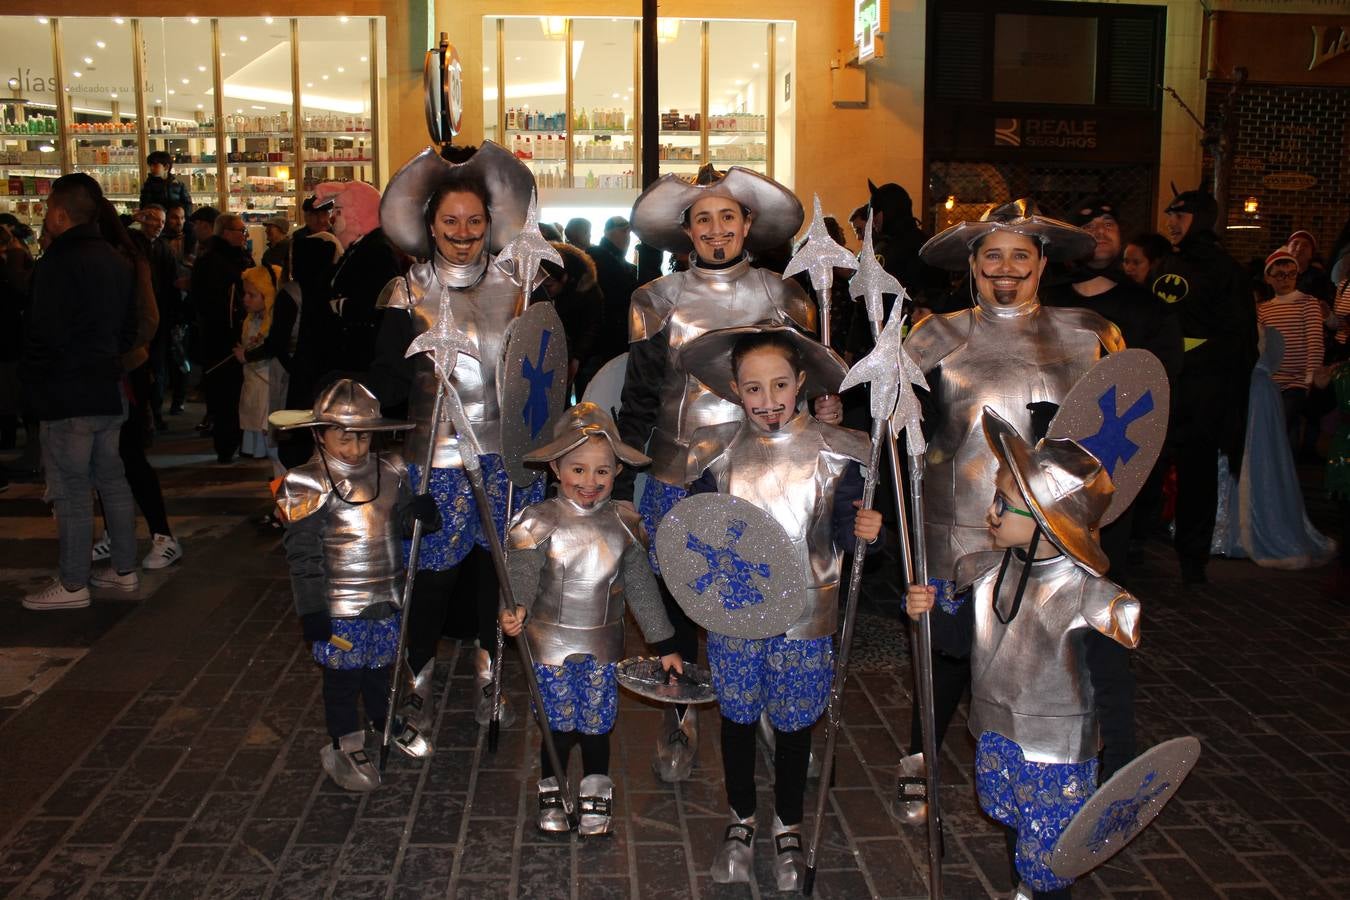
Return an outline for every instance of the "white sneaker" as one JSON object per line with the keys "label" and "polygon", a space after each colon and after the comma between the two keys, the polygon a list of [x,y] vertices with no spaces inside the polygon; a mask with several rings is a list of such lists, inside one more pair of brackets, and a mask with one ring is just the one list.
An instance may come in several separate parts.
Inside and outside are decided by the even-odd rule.
{"label": "white sneaker", "polygon": [[142,561],[142,567],[147,570],[157,570],[167,567],[181,559],[183,553],[181,544],[172,536],[159,534],[154,534],[152,538],[152,548]]}
{"label": "white sneaker", "polygon": [[87,608],[90,604],[90,593],[87,587],[81,587],[74,591],[69,591],[58,577],[42,590],[25,596],[21,602],[24,608],[36,611]]}
{"label": "white sneaker", "polygon": [[93,544],[91,558],[93,562],[101,562],[110,559],[111,555],[111,538],[106,530],[101,539]]}
{"label": "white sneaker", "polygon": [[123,574],[117,573],[111,566],[91,575],[89,583],[91,587],[110,589],[128,593],[136,592],[139,588],[139,575],[134,571]]}

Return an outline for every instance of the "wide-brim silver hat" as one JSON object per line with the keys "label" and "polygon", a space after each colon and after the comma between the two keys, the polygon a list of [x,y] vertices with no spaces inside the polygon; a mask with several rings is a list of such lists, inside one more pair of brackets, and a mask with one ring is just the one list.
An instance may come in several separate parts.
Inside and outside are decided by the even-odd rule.
{"label": "wide-brim silver hat", "polygon": [[966,270],[975,243],[985,236],[1000,230],[1025,235],[1037,240],[1047,258],[1056,261],[1071,261],[1085,257],[1093,251],[1095,239],[1083,229],[1040,214],[1032,201],[1020,199],[1004,204],[990,206],[978,221],[961,222],[946,229],[926,242],[920,249],[920,257],[925,263],[951,271]]}
{"label": "wide-brim silver hat", "polygon": [[281,430],[288,430],[307,427],[333,426],[356,432],[392,432],[413,429],[414,423],[384,418],[377,398],[363,385],[351,379],[345,378],[338,380],[319,394],[311,410],[279,410],[269,415],[269,424]]}
{"label": "wide-brim silver hat", "polygon": [[788,325],[776,323],[763,323],[709,331],[687,344],[679,351],[680,366],[721,398],[737,404],[742,402],[732,388],[735,377],[732,365],[732,351],[738,340],[747,335],[760,334],[781,334],[795,345],[806,376],[804,390],[809,397],[838,393],[840,384],[848,371],[848,366],[834,351],[807,335]]}
{"label": "wide-brim silver hat", "polygon": [[431,259],[434,248],[427,217],[427,206],[433,193],[441,186],[460,179],[477,178],[486,186],[491,229],[487,244],[489,252],[498,253],[506,243],[520,232],[524,224],[535,183],[528,167],[500,145],[485,140],[466,162],[457,164],[446,161],[435,148],[429,147],[417,154],[390,179],[380,203],[380,224],[386,236],[401,250],[420,259]]}
{"label": "wide-brim silver hat", "polygon": [[636,200],[630,215],[630,227],[644,243],[674,253],[691,251],[694,247],[684,229],[684,213],[702,197],[719,196],[731,198],[750,210],[752,219],[744,244],[750,251],[759,251],[785,244],[795,236],[804,221],[804,210],[799,200],[790,190],[772,179],[744,167],[733,166],[722,174],[709,164],[700,169],[694,181],[675,174],[667,174],[650,185]]}
{"label": "wide-brim silver hat", "polygon": [[985,437],[996,456],[1011,473],[1038,523],[1055,545],[1093,575],[1101,576],[1109,569],[1109,559],[1099,543],[1098,524],[1109,506],[1114,488],[1108,475],[1098,459],[1071,439],[1049,439],[1040,441],[1032,449],[1011,424],[986,406],[981,417]]}
{"label": "wide-brim silver hat", "polygon": [[640,467],[651,464],[651,458],[622,441],[612,417],[595,403],[583,401],[570,408],[559,418],[554,427],[553,439],[524,455],[523,460],[527,463],[539,464],[554,461],[580,446],[593,437],[600,437],[608,441],[616,457],[622,462],[631,466]]}

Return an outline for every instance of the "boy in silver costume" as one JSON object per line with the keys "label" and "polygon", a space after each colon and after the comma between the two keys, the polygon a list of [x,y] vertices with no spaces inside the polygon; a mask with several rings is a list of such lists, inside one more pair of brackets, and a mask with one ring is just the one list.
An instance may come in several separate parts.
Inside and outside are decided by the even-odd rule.
{"label": "boy in silver costume", "polygon": [[833,675],[833,637],[836,629],[842,555],[854,551],[858,539],[869,545],[880,534],[881,513],[859,508],[863,485],[859,464],[867,459],[871,441],[862,433],[823,423],[797,407],[800,393],[835,393],[847,369],[833,352],[789,326],[765,325],[718,330],[687,345],[681,357],[686,370],[719,396],[740,401],[745,419],[701,428],[693,434],[686,464],[691,493],[716,491],[746,499],[768,512],[786,531],[806,575],[807,603],[800,617],[784,634],[760,640],[708,632],[708,656],[721,713],[721,744],[731,821],[711,869],[715,883],[752,881],[756,801],[754,783],[757,723],[766,710],[774,732],[775,817],[771,830],[776,851],[773,869],[778,890],[799,890],[805,869],[800,830],[812,726],[826,708]]}
{"label": "boy in silver costume", "polygon": [[[647,560],[647,536],[631,504],[610,501],[609,495],[621,462],[640,467],[650,459],[622,442],[609,415],[594,403],[582,402],[557,421],[553,440],[525,457],[527,462],[549,465],[559,482],[559,495],[524,508],[514,519],[507,538],[508,572],[518,607],[499,616],[507,636],[523,634],[532,649],[549,727],[564,768],[573,746],[580,745],[584,772],[579,791],[580,835],[608,834],[612,826],[613,783],[608,774],[609,740],[617,712],[616,663],[623,657],[625,603],[665,668],[683,672],[681,657],[673,649],[673,633]],[[553,832],[569,830],[557,782],[566,772],[554,772],[547,753],[541,751],[538,828]]]}
{"label": "boy in silver costume", "polygon": [[[909,585],[906,611],[914,619],[931,609],[934,643],[971,659],[972,687],[969,728],[977,740],[976,785],[982,809],[1011,830],[1008,836],[1015,874],[1035,900],[1068,900],[1070,881],[1055,875],[1047,865],[1060,833],[1097,787],[1134,756],[1133,683],[1126,652],[1139,644],[1139,601],[1102,575],[1110,563],[1099,542],[1097,527],[1115,489],[1100,461],[1071,440],[1041,440],[1033,449],[1007,421],[986,407],[982,427],[997,466],[996,488],[985,517],[994,550],[967,554],[956,563],[956,596],[943,599],[932,585]],[[1105,744],[1099,779],[1097,754]]]}
{"label": "boy in silver costume", "polygon": [[[795,196],[776,181],[736,165],[723,174],[709,165],[700,169],[695,184],[669,174],[646,189],[633,205],[631,226],[645,244],[674,253],[690,251],[690,267],[641,286],[632,297],[629,321],[629,352],[619,425],[624,441],[647,452],[653,460],[639,510],[651,538],[664,515],[685,495],[684,470],[690,439],[697,427],[741,420],[740,407],[712,393],[680,365],[680,348],[710,330],[765,321],[790,322],[811,333],[816,330],[816,309],[799,284],[752,265],[750,254],[788,243],[803,223],[803,209]],[[663,781],[680,781],[690,777],[698,738],[695,710],[671,706],[652,768]],[[697,660],[697,629],[668,594],[662,591],[683,658]],[[632,499],[632,479],[621,479],[615,490],[621,499]],[[650,564],[659,574],[654,552]]]}
{"label": "boy in silver costume", "polygon": [[370,791],[380,784],[379,772],[364,751],[365,733],[358,725],[357,700],[362,697],[370,725],[382,730],[387,711],[390,670],[398,640],[403,580],[403,519],[409,514],[422,520],[429,531],[439,529],[439,516],[429,497],[412,495],[405,466],[399,458],[370,453],[371,433],[404,430],[412,426],[382,418],[378,401],[363,385],[343,378],[321,393],[310,413],[274,413],[273,423],[284,428],[311,427],[315,433],[315,453],[309,462],[290,470],[281,481],[276,496],[278,515],[287,526],[283,537],[297,613],[316,662],[323,668],[323,696],[331,745],[321,748],[322,767],[337,784],[351,791]]}

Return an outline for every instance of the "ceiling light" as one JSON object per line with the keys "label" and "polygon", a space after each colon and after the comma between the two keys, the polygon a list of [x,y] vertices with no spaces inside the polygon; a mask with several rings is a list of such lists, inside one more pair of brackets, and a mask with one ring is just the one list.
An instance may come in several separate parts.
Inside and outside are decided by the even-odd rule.
{"label": "ceiling light", "polygon": [[513,59],[518,62],[523,61],[523,57],[519,56],[517,56]]}
{"label": "ceiling light", "polygon": [[251,105],[251,109],[262,111],[266,111],[266,107],[258,105]]}
{"label": "ceiling light", "polygon": [[167,93],[172,96],[173,95],[177,92],[173,89],[168,89]]}
{"label": "ceiling light", "polygon": [[777,39],[779,43],[783,43],[786,41],[786,37],[780,37]]}
{"label": "ceiling light", "polygon": [[200,20],[197,16],[189,18],[189,22],[194,25],[198,24]]}
{"label": "ceiling light", "polygon": [[337,72],[340,73],[345,73],[345,67],[339,66],[337,68]]}
{"label": "ceiling light", "polygon": [[45,25],[49,24],[49,19],[45,17],[38,17],[37,20],[38,24]]}
{"label": "ceiling light", "polygon": [[204,72],[206,71],[206,67],[203,65],[198,65],[197,67],[197,71],[205,73]]}
{"label": "ceiling light", "polygon": [[620,96],[620,94],[616,92],[611,95],[613,99],[618,99]]}
{"label": "ceiling light", "polygon": [[241,114],[245,111],[241,108],[237,108],[236,111],[237,114]]}
{"label": "ceiling light", "polygon": [[752,63],[752,68],[758,70],[760,67],[760,63],[755,62],[757,63]]}
{"label": "ceiling light", "polygon": [[97,48],[102,49],[106,49],[106,42],[102,41],[103,40],[99,40],[95,42]]}
{"label": "ceiling light", "polygon": [[244,34],[240,34],[238,39],[242,42],[247,42],[248,40],[248,36]]}
{"label": "ceiling light", "polygon": [[204,105],[200,103],[199,103],[195,105],[197,109],[203,109]]}
{"label": "ceiling light", "polygon": [[53,144],[47,143],[42,143],[38,148],[40,152],[47,153],[54,152],[55,148]]}
{"label": "ceiling light", "polygon": [[344,15],[339,17],[339,23],[345,24],[349,22],[349,17]]}
{"label": "ceiling light", "polygon": [[361,56],[360,59],[361,62],[368,62],[368,56]]}
{"label": "ceiling light", "polygon": [[187,86],[190,82],[188,78],[182,78],[180,83]]}
{"label": "ceiling light", "polygon": [[314,87],[314,83],[312,82],[306,82],[306,87],[310,88]]}
{"label": "ceiling light", "polygon": [[267,24],[273,24],[273,17],[269,16],[268,16],[264,18],[264,22]]}
{"label": "ceiling light", "polygon": [[119,98],[117,93],[110,93],[110,98],[115,99]]}
{"label": "ceiling light", "polygon": [[82,77],[83,73],[77,70],[72,72],[72,75],[77,78],[78,78]]}
{"label": "ceiling light", "polygon": [[86,65],[92,65],[93,61],[92,57],[84,57],[83,60]]}
{"label": "ceiling light", "polygon": [[113,18],[114,23],[119,26],[125,24],[125,19],[120,17]]}
{"label": "ceiling light", "polygon": [[321,76],[321,80],[325,80],[323,81],[329,80],[329,75],[325,74]]}

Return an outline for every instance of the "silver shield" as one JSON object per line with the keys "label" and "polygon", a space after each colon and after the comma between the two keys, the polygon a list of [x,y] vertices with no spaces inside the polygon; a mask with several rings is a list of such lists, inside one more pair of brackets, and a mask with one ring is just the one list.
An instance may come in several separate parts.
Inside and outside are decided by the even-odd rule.
{"label": "silver shield", "polygon": [[659,657],[633,657],[619,662],[616,668],[617,679],[620,685],[640,697],[663,703],[684,704],[701,704],[713,702],[717,699],[709,669],[688,661],[683,662],[684,675],[668,678]]}
{"label": "silver shield", "polygon": [[705,492],[685,498],[668,512],[655,535],[658,560],[667,587],[688,616],[708,631],[740,638],[765,638],[783,634],[801,616],[806,600],[806,581],[802,565],[785,531],[768,513],[748,501],[729,495]]}
{"label": "silver shield", "polygon": [[1051,858],[1051,868],[1058,877],[1068,879],[1075,878],[1095,868],[1117,853],[1149,825],[1175,793],[1197,762],[1201,751],[1200,741],[1194,737],[1189,736],[1172,739],[1157,745],[1123,767],[1105,784],[1101,786],[1075,815],[1058,839]]}
{"label": "silver shield", "polygon": [[1158,457],[1167,433],[1170,393],[1165,371],[1156,356],[1142,349],[1128,349],[1105,356],[1079,379],[1064,399],[1050,426],[1048,438],[1071,438],[1098,458],[1112,479],[1115,494],[1098,527],[1110,524],[1129,507],[1147,479]]}
{"label": "silver shield", "polygon": [[523,461],[524,455],[537,444],[552,437],[553,422],[565,410],[568,367],[568,354],[563,326],[552,303],[543,302],[532,305],[511,324],[498,377],[501,418],[501,442],[504,465],[513,483],[520,488],[533,483],[540,473],[539,469],[527,467]]}

